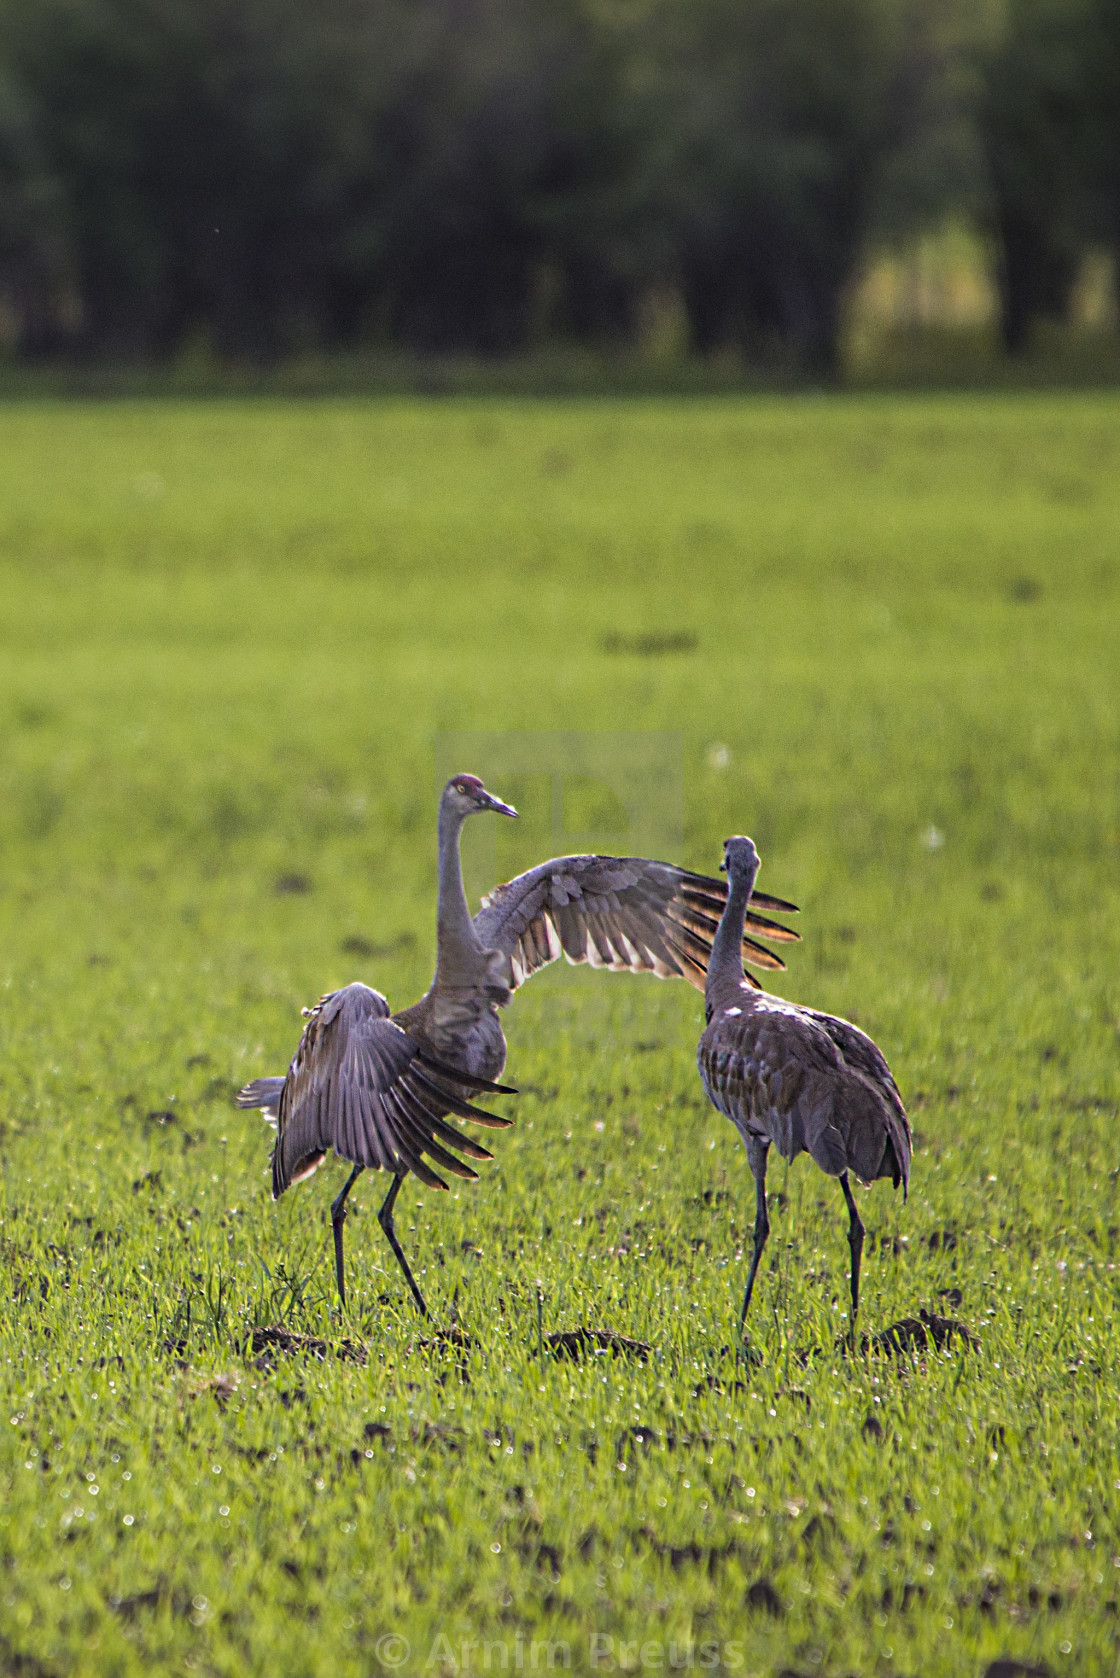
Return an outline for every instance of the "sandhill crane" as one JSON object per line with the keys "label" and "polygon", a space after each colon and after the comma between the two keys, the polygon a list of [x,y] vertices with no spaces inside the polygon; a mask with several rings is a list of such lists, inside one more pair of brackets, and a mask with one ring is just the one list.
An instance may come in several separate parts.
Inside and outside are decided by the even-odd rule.
{"label": "sandhill crane", "polygon": [[478,1174],[450,1152],[452,1148],[479,1162],[494,1156],[445,1121],[449,1112],[489,1127],[506,1128],[512,1121],[488,1113],[466,1100],[462,1091],[513,1094],[513,1089],[443,1065],[392,1017],[385,997],[361,983],[352,983],[303,1011],[309,1019],[286,1078],[272,1077],[255,1080],[238,1093],[239,1107],[262,1107],[278,1131],[272,1159],[273,1199],[315,1172],[330,1147],[354,1167],[331,1209],[337,1284],[341,1303],[345,1305],[343,1230],[347,1195],[366,1167],[392,1170],[394,1177],[377,1217],[422,1315],[429,1313],[395,1232],[393,1208],[405,1176],[411,1171],[427,1186],[446,1190],[447,1184],[422,1157],[425,1153],[447,1173],[473,1182]]}
{"label": "sandhill crane", "polygon": [[749,837],[728,838],[723,865],[731,885],[708,965],[705,993],[706,1028],[698,1046],[698,1067],[712,1105],[734,1122],[745,1143],[756,1188],[754,1247],[743,1300],[741,1328],[745,1322],[762,1253],[769,1232],[765,1184],[768,1149],[772,1142],[789,1162],[806,1150],[826,1174],[839,1178],[849,1213],[851,1325],[854,1336],[864,1230],[849,1184],[849,1171],[866,1183],[885,1176],[908,1192],[912,1132],[888,1063],[874,1042],[850,1022],[779,999],[748,984],[742,969],[741,936],[759,866],[758,853]]}
{"label": "sandhill crane", "polygon": [[[422,1156],[452,1174],[475,1181],[477,1174],[447,1149],[484,1161],[492,1156],[445,1122],[448,1113],[493,1126],[509,1124],[472,1105],[477,1093],[516,1093],[496,1083],[505,1065],[506,1045],[498,1013],[528,976],[563,954],[573,963],[686,978],[700,989],[726,895],[723,882],[641,857],[576,856],[553,859],[495,889],[472,920],[461,879],[460,834],[467,816],[489,810],[517,816],[473,775],[459,774],[447,781],[440,802],[436,973],[422,1000],[392,1015],[381,994],[357,983],[323,997],[313,1009],[286,1078],[258,1078],[239,1092],[239,1107],[262,1107],[278,1128],[272,1163],[274,1199],[314,1171],[331,1148],[355,1167],[331,1209],[338,1292],[344,1304],[343,1235],[347,1195],[365,1168],[385,1168],[395,1174],[378,1218],[420,1311],[427,1308],[395,1235],[392,1207],[409,1171],[431,1188],[448,1187]],[[798,937],[791,930],[752,911],[746,917],[753,930],[774,941]],[[773,968],[785,963],[746,935],[742,946],[754,963]],[[794,904],[760,895],[755,902],[778,912],[793,912]]]}

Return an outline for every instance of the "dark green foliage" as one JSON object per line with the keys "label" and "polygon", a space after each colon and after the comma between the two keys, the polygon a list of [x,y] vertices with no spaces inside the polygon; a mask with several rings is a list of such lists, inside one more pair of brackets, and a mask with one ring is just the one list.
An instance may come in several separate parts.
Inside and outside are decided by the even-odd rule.
{"label": "dark green foliage", "polygon": [[985,217],[995,235],[1008,347],[1021,348],[1036,317],[1063,312],[1087,239],[1117,240],[1120,194],[1115,8],[1103,0],[1010,0],[1005,16],[955,0],[498,0],[15,0],[0,0],[0,332],[27,353],[66,347],[98,356],[166,357],[188,348],[253,362],[362,343],[494,355],[557,339],[633,341],[660,295],[682,298],[690,345],[703,353],[730,349],[818,375],[835,371],[843,302],[870,240],[956,214]]}
{"label": "dark green foliage", "polygon": [[841,297],[860,255],[882,160],[905,130],[907,110],[922,76],[920,15],[902,5],[863,0],[809,0],[795,7],[778,0],[700,0],[694,5],[665,8],[667,97],[675,106],[670,125],[676,141],[671,165],[674,241],[694,335],[701,350],[733,343],[756,348],[768,338],[786,347],[812,372],[834,371]]}
{"label": "dark green foliage", "polygon": [[68,275],[67,244],[60,186],[47,163],[26,95],[0,59],[0,279],[0,298],[19,314],[24,342],[30,350],[50,344],[58,313],[65,309],[64,292]]}
{"label": "dark green foliage", "polygon": [[599,329],[625,313],[607,245],[619,215],[613,198],[631,162],[620,129],[618,59],[606,31],[597,31],[576,0],[492,0],[477,6],[434,0],[419,11],[423,24],[415,83],[394,109],[380,136],[389,191],[381,210],[385,220],[384,255],[377,291],[383,323],[393,338],[423,349],[508,350],[567,319],[581,330]]}
{"label": "dark green foliage", "polygon": [[1086,124],[1088,176],[1095,199],[1099,231],[1115,253],[1120,251],[1120,9],[1110,0],[1086,0],[1083,61],[1085,85],[1088,108]]}
{"label": "dark green foliage", "polygon": [[978,116],[991,179],[993,221],[998,241],[1003,337],[1009,351],[1024,349],[1031,324],[1039,318],[1063,318],[1085,241],[1087,172],[1085,166],[1086,94],[1082,0],[1011,0],[1007,29],[986,59]]}
{"label": "dark green foliage", "polygon": [[1,49],[31,111],[30,129],[64,188],[64,210],[84,312],[78,340],[99,351],[165,353],[201,326],[224,353],[265,355],[354,337],[364,326],[420,348],[506,349],[530,335],[541,264],[547,257],[573,275],[573,315],[583,323],[604,312],[588,298],[611,290],[588,218],[600,179],[612,169],[612,83],[605,42],[570,0],[542,7],[515,0],[464,8],[448,0],[420,3],[276,0],[38,0],[7,11]]}
{"label": "dark green foliage", "polygon": [[371,83],[364,73],[394,32],[392,4],[373,7],[336,0],[309,8],[291,0],[41,0],[35,5],[8,8],[5,39],[10,62],[32,105],[38,140],[61,184],[83,309],[79,340],[100,350],[158,352],[174,347],[191,327],[204,323],[222,351],[257,353],[289,346],[305,310],[327,321],[346,318],[354,243],[362,234],[362,207],[378,186],[365,130],[376,121],[394,70]]}

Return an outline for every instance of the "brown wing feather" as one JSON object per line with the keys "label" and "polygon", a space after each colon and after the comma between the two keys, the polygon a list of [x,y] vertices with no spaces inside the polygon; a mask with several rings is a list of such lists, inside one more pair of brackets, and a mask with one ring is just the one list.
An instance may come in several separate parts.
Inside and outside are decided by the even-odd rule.
{"label": "brown wing feather", "polygon": [[766,995],[753,997],[741,992],[741,1006],[724,1006],[716,1013],[702,1036],[697,1057],[701,1077],[712,1103],[734,1121],[741,1132],[767,1137],[788,1160],[807,1150],[822,1169],[835,1176],[848,1169],[867,1182],[884,1175],[908,1188],[911,1144],[909,1123],[889,1066],[875,1044],[850,1023]]}
{"label": "brown wing feather", "polygon": [[846,1066],[856,1072],[878,1095],[897,1170],[896,1185],[901,1181],[905,1196],[908,1192],[912,1145],[911,1126],[895,1080],[885,1057],[875,1042],[865,1033],[849,1021],[806,1008],[804,1012],[822,1030],[836,1046]]}
{"label": "brown wing feather", "polygon": [[[587,855],[552,859],[496,888],[485,900],[473,923],[484,947],[499,950],[510,958],[514,988],[562,955],[570,962],[667,977],[681,976],[703,991],[710,950],[727,896],[724,882],[650,859]],[[771,941],[794,941],[800,935],[754,911],[756,904],[780,913],[796,912],[794,904],[756,892],[746,919],[749,931]],[[782,959],[750,936],[744,936],[744,959],[772,971],[785,967]]]}
{"label": "brown wing feather", "polygon": [[[448,1113],[502,1128],[512,1122],[486,1113],[465,1099],[453,1082],[500,1093],[508,1088],[458,1073],[425,1055],[390,1015],[386,999],[364,985],[354,984],[322,998],[312,1010],[279,1098],[273,1166],[273,1197],[314,1169],[329,1148],[355,1164],[397,1172],[410,1171],[431,1188],[448,1186],[426,1161],[425,1155],[450,1174],[472,1180],[478,1175],[448,1150],[454,1148],[477,1160],[493,1157],[446,1122]],[[245,1096],[271,1093],[271,1085],[259,1091],[250,1085]]]}

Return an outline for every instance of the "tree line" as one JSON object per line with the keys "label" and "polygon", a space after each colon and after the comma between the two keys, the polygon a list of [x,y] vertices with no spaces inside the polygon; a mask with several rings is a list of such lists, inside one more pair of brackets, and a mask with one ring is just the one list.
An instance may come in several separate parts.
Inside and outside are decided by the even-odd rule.
{"label": "tree line", "polygon": [[0,0],[0,306],[19,354],[168,357],[200,331],[221,355],[270,359],[306,348],[377,342],[426,351],[501,354],[554,338],[624,342],[637,332],[645,299],[668,287],[681,299],[693,347],[781,358],[819,376],[835,369],[843,297],[869,245],[959,213],[991,237],[1008,349],[1021,349],[1038,318],[1062,314],[1086,249],[1120,250],[1120,9],[1115,0],[314,0]]}

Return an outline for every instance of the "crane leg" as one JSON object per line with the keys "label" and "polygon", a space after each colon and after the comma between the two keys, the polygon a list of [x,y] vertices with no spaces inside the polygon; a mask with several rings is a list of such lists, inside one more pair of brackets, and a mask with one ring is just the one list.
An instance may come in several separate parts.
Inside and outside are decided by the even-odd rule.
{"label": "crane leg", "polygon": [[744,1296],[740,1322],[741,1332],[744,1327],[756,1277],[762,1254],[769,1232],[765,1183],[767,1166],[768,1144],[751,1137],[747,1141],[748,1158],[756,1186],[756,1216],[754,1230],[754,1248]]}
{"label": "crane leg", "polygon": [[392,1184],[378,1214],[378,1221],[400,1265],[421,1315],[426,1318],[430,1315],[396,1235],[393,1218],[393,1208],[404,1178],[403,1173],[395,1176]]}
{"label": "crane leg", "polygon": [[345,1293],[343,1251],[343,1229],[346,1216],[346,1200],[352,1187],[365,1168],[360,1165],[356,1165],[340,1193],[331,1205],[331,1218],[334,1241],[337,1284],[341,1307],[345,1307]]}
{"label": "crane leg", "polygon": [[851,1319],[853,1338],[856,1318],[858,1310],[860,1269],[865,1230],[857,1209],[850,1187],[848,1173],[844,1172],[839,1179],[848,1207],[850,1218],[848,1238],[851,1254],[851,1271],[850,1275],[851,1297]]}

